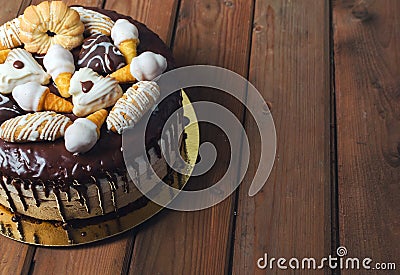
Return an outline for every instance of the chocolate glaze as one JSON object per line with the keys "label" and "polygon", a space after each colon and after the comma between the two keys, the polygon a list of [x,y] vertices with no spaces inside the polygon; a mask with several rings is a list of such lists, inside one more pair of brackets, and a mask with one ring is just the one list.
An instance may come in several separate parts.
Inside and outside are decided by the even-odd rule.
{"label": "chocolate glaze", "polygon": [[[82,155],[73,155],[65,149],[64,140],[60,139],[54,142],[45,142],[18,144],[10,143],[0,140],[0,171],[13,185],[24,184],[32,188],[32,185],[41,185],[45,187],[46,192],[57,189],[67,191],[71,185],[84,187],[85,184],[94,183],[94,178],[107,178],[107,174],[115,174],[124,175],[126,170],[121,149],[122,145],[122,137],[106,129],[104,124],[101,131],[101,137],[92,150]],[[143,132],[146,131],[145,142],[147,149],[154,148],[159,151],[157,142],[160,138],[163,125],[170,115],[181,106],[181,96],[178,91],[161,102],[152,114],[146,129],[144,119],[135,126],[136,130],[130,137],[130,141],[140,145],[143,140]],[[151,51],[161,54],[167,59],[168,65],[167,71],[174,68],[175,64],[170,50],[155,33],[151,31],[143,24],[138,22],[127,16],[120,15],[112,11],[95,8],[89,8],[107,15],[114,21],[120,18],[124,18],[136,25],[140,34],[140,43],[138,47],[138,52]],[[0,111],[0,119],[3,121],[19,114],[13,111],[9,112]],[[76,65],[79,53],[80,46],[72,51]],[[129,152],[133,156],[138,156],[142,154],[141,146],[137,146],[137,152]],[[25,113],[14,105],[14,101],[10,100],[4,104],[12,104],[17,112],[23,114]],[[57,93],[55,85],[49,85],[50,90]],[[35,56],[39,63],[42,63],[42,56]],[[121,85],[124,91],[132,85]],[[70,119],[75,120],[75,116],[71,114]],[[0,108],[4,106],[0,103]]]}
{"label": "chocolate glaze", "polygon": [[112,42],[110,38],[105,35],[101,34],[94,34],[85,39],[83,42],[82,48],[79,54],[77,65],[82,68],[87,67],[104,76],[113,72],[122,67],[126,65],[124,56],[119,50]]}
{"label": "chocolate glaze", "polygon": [[24,112],[13,99],[11,96],[1,95],[0,93],[0,123],[2,123],[7,120],[11,118],[15,117],[24,113]]}

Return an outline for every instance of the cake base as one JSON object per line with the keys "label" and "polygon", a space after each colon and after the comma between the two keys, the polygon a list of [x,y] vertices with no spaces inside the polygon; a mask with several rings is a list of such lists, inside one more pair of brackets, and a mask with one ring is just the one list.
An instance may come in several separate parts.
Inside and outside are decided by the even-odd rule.
{"label": "cake base", "polygon": [[[0,234],[17,241],[29,244],[44,246],[68,246],[85,244],[105,239],[120,234],[133,228],[150,218],[163,209],[163,207],[149,200],[142,194],[132,203],[114,213],[83,220],[72,220],[67,223],[43,221],[28,217],[14,214],[8,209],[0,204]],[[199,140],[199,129],[196,116],[193,107],[185,93],[183,93],[184,116],[192,122],[185,130],[186,139],[183,140],[181,148],[181,156],[194,168],[198,154]],[[173,171],[163,181],[176,189],[183,189],[190,176],[181,175]],[[149,192],[157,192],[156,187]]]}

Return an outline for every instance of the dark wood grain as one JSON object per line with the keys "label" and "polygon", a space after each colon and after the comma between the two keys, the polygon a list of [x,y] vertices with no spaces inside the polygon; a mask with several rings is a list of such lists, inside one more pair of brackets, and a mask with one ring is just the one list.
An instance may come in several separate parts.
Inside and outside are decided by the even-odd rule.
{"label": "dark wood grain", "polygon": [[171,41],[176,15],[176,10],[178,6],[178,0],[154,0],[150,1],[132,0],[128,3],[126,1],[112,0],[108,0],[105,6],[107,9],[111,9],[121,13],[122,14],[128,14],[137,20],[146,24],[148,28],[158,34],[163,41],[169,45]]}
{"label": "dark wood grain", "polygon": [[348,248],[349,254],[361,257],[370,257],[376,262],[391,262],[400,260],[400,206],[399,202],[400,186],[400,38],[400,1],[388,1],[334,1],[334,41],[336,81],[338,137],[338,166],[340,223],[340,243]]}
{"label": "dark wood grain", "polygon": [[[277,131],[277,154],[273,171],[260,193],[253,197],[248,197],[248,191],[259,161],[260,139],[255,121],[248,114],[245,125],[247,132],[251,134],[252,140],[251,145],[252,157],[247,176],[240,188],[236,226],[233,265],[233,274],[241,274],[266,273],[257,268],[257,260],[267,252],[270,258],[312,257],[319,258],[330,254],[330,185],[330,93],[329,30],[329,7],[327,1],[266,1],[256,0],[252,40],[251,58],[249,79],[270,104]],[[314,274],[315,270],[310,271],[302,270],[301,274]],[[275,264],[272,274],[279,273]]]}
{"label": "dark wood grain", "polygon": [[[2,236],[0,242],[0,274],[26,274],[29,269],[30,263],[33,256],[34,251],[35,251],[34,247],[19,243],[15,241],[6,238]],[[29,2],[22,0],[18,0],[16,1],[6,1],[2,3],[2,7],[0,10],[0,25],[14,18],[23,12],[23,11],[29,4]]]}
{"label": "dark wood grain", "polygon": [[[139,232],[136,238],[131,268],[131,274],[225,274],[229,269],[229,259],[233,217],[234,195],[219,204],[206,210],[194,212],[187,212],[165,211]],[[185,0],[181,2],[173,46],[174,55],[177,60],[178,65],[203,64],[211,64],[225,67],[247,77],[248,70],[248,62],[253,5],[251,1],[219,1],[215,0],[199,1]],[[229,143],[213,126],[207,125],[201,125],[201,139],[211,141],[219,151],[218,159],[212,170],[203,176],[191,179],[189,185],[197,187],[215,183],[224,174],[229,163]],[[225,106],[239,118],[243,116],[243,107],[232,98],[218,91],[205,89],[196,89],[188,93],[192,100],[208,100]],[[239,159],[234,159],[231,164],[239,168]],[[237,180],[232,177],[231,181]]]}

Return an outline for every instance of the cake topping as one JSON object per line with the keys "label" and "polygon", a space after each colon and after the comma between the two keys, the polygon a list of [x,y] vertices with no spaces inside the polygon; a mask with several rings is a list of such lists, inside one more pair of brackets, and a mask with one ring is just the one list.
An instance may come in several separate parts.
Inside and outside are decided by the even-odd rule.
{"label": "cake topping", "polygon": [[85,93],[89,92],[92,88],[94,84],[92,81],[84,81],[86,82],[81,82],[82,87],[82,91]]}
{"label": "cake topping", "polygon": [[115,45],[118,47],[125,57],[127,63],[129,64],[133,58],[137,56],[137,46],[139,43],[139,34],[138,30],[135,25],[131,23],[125,19],[118,19],[115,24],[111,31],[111,36],[113,40]]}
{"label": "cake topping", "polygon": [[108,113],[105,109],[101,109],[85,118],[79,118],[66,130],[65,137],[65,146],[68,151],[72,153],[84,153],[88,151],[93,148],[100,136],[100,129],[104,122],[108,114]]}
{"label": "cake topping", "polygon": [[[50,77],[35,60],[30,53],[22,49],[18,48],[12,50],[8,55],[4,64],[0,64],[0,93],[4,94],[8,94],[12,92],[13,88],[18,85],[26,83],[31,81],[35,81],[42,84],[48,84]],[[22,67],[21,62],[23,65]]]}
{"label": "cake topping", "polygon": [[156,102],[160,95],[160,91],[159,86],[154,82],[146,81],[142,81],[135,84],[130,88],[126,91],[122,98],[119,99],[115,105],[107,118],[107,128],[112,131],[121,134],[124,129],[130,127],[134,126],[150,108],[154,106]]}
{"label": "cake topping", "polygon": [[92,34],[101,33],[105,35],[110,36],[112,27],[113,27],[114,23],[109,17],[98,12],[80,7],[72,7],[70,8],[78,12],[80,16],[80,19],[83,23],[85,27],[85,33]]}
{"label": "cake topping", "polygon": [[73,56],[71,52],[60,45],[56,44],[50,47],[48,51],[43,60],[43,64],[48,72],[54,80],[62,73],[65,72],[74,73],[75,69],[74,60]]}
{"label": "cake topping", "polygon": [[74,58],[71,52],[60,45],[54,43],[49,49],[43,59],[43,64],[47,71],[49,73],[56,84],[60,94],[64,97],[68,97],[71,95],[68,93],[71,77],[75,70]]}
{"label": "cake topping", "polygon": [[[82,68],[73,75],[69,92],[73,97],[73,105],[74,103],[73,113],[77,116],[82,117],[101,109],[109,107],[115,104],[118,99],[122,96],[123,92],[117,81],[115,79],[108,77],[103,77],[99,75],[90,68]],[[93,83],[92,88],[86,92],[83,91],[84,88],[82,84],[89,81]]]}
{"label": "cake topping", "polygon": [[87,67],[92,69],[99,74],[106,75],[111,73],[124,66],[125,66],[125,59],[122,53],[111,42],[110,38],[102,34],[94,34],[84,40],[79,56],[78,63],[78,67]]}
{"label": "cake topping", "polygon": [[147,51],[138,56],[133,59],[131,64],[130,71],[133,77],[140,81],[147,80],[152,80],[159,76],[166,70],[167,66],[167,61],[162,55]]}
{"label": "cake topping", "polygon": [[28,114],[16,117],[5,121],[0,127],[0,138],[8,142],[12,142],[21,143],[33,141],[53,141],[63,136],[66,128],[72,124],[71,120],[66,116],[52,112],[35,112],[37,113]]}
{"label": "cake topping", "polygon": [[22,69],[24,67],[24,63],[22,61],[18,60],[13,63],[13,67],[17,69]]}
{"label": "cake topping", "polygon": [[118,70],[109,76],[114,78],[121,83],[132,82],[136,80],[140,81],[144,81],[146,80],[151,81],[159,76],[166,70],[167,66],[167,61],[162,55],[147,51],[132,59],[132,63]]}
{"label": "cake topping", "polygon": [[41,86],[38,82],[29,82],[28,83],[20,85],[14,88],[12,95],[17,103],[23,110],[28,111],[53,111],[65,113],[71,113],[73,106],[70,102],[50,92],[49,88],[45,86]]}
{"label": "cake topping", "polygon": [[84,24],[81,22],[79,13],[69,7],[61,1],[44,1],[36,6],[32,5],[26,8],[21,19],[20,28],[20,37],[25,46],[25,49],[30,52],[35,52],[41,54],[45,54],[51,45],[58,44],[69,50],[73,49],[81,44],[83,40]]}
{"label": "cake topping", "polygon": [[1,26],[0,27],[0,50],[9,49],[11,49],[22,45],[22,42],[19,35],[20,31],[20,19],[22,16],[19,17],[5,23]]}

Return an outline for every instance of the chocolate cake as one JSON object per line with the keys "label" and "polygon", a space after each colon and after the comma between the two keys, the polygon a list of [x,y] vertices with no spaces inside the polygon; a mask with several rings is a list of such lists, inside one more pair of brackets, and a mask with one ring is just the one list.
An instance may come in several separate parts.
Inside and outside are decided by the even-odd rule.
{"label": "chocolate cake", "polygon": [[[80,21],[84,26],[81,39],[76,35],[79,44],[71,50],[75,67],[69,77],[71,83],[68,90],[73,97],[63,99],[71,104],[72,111],[59,114],[67,118],[64,128],[60,129],[61,138],[41,140],[37,135],[32,141],[33,133],[26,141],[22,133],[12,141],[6,139],[4,124],[10,120],[35,113],[35,110],[25,111],[18,103],[15,96],[18,92],[3,92],[0,88],[0,122],[3,128],[0,143],[0,204],[8,208],[16,214],[43,220],[67,222],[72,220],[93,218],[116,212],[125,207],[135,205],[140,208],[142,204],[134,204],[144,196],[137,190],[133,181],[143,184],[154,179],[148,177],[147,157],[160,179],[169,175],[169,169],[160,147],[162,129],[166,121],[183,104],[180,92],[174,93],[158,104],[153,104],[145,115],[151,116],[147,126],[142,120],[127,123],[134,126],[133,134],[129,136],[129,143],[138,144],[137,151],[129,152],[135,160],[136,177],[132,179],[128,175],[123,156],[121,129],[107,119],[107,123],[102,120],[98,138],[89,150],[76,151],[66,144],[68,130],[95,112],[113,113],[118,106],[129,101],[128,92],[142,92],[156,86],[149,86],[152,79],[143,79],[139,81],[121,81],[112,75],[120,70],[129,69],[130,62],[135,63],[134,59],[140,57],[142,53],[149,52],[160,55],[165,58],[168,70],[174,68],[174,62],[171,52],[158,36],[141,23],[131,18],[112,11],[95,8],[75,7],[67,9],[73,15],[78,12]],[[30,51],[37,62],[52,78],[36,84],[44,87],[45,92],[62,98],[60,82],[56,80],[59,76],[50,69],[46,69],[46,54],[52,50],[52,45],[46,50],[43,45],[33,45],[28,37],[26,24],[30,22],[28,8],[20,20],[20,37],[7,37],[7,34],[0,33],[2,44],[11,49],[9,55],[18,48]],[[102,100],[87,114],[77,109],[77,105],[83,103],[72,91],[78,75],[98,74],[97,78],[118,81],[114,90],[110,90],[118,99],[117,103],[102,105]],[[118,19],[126,19],[138,29],[139,37],[133,60],[120,51],[111,37],[111,30]],[[167,131],[172,137],[182,130],[182,114],[179,113]],[[81,81],[82,98],[95,89],[96,81]],[[179,148],[174,148],[166,142],[166,154],[168,158],[175,159],[179,153]],[[57,31],[49,30],[47,34],[50,38],[60,36]],[[145,142],[147,152],[143,153],[140,144]],[[15,123],[15,131],[21,131],[21,124]],[[145,88],[141,89],[140,81],[144,81]],[[80,29],[79,21],[74,29]],[[69,46],[61,45],[64,51]],[[41,110],[49,116],[48,110]],[[13,67],[18,66],[18,62],[14,62]],[[40,3],[42,10],[47,8]],[[0,75],[5,72],[0,69]],[[145,131],[145,141],[142,137]]]}

